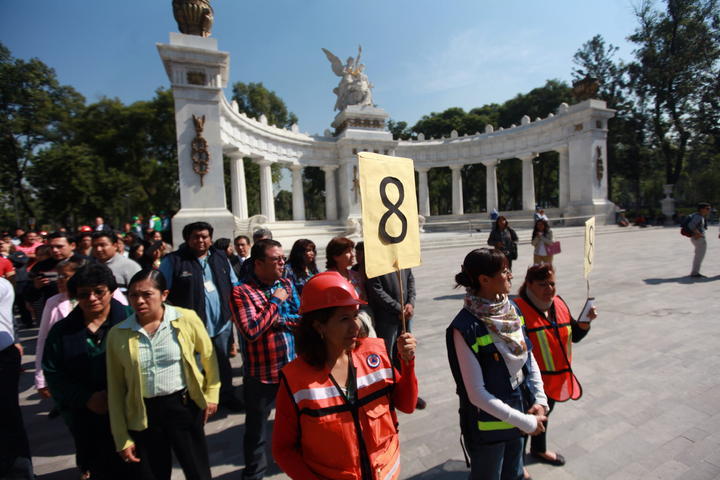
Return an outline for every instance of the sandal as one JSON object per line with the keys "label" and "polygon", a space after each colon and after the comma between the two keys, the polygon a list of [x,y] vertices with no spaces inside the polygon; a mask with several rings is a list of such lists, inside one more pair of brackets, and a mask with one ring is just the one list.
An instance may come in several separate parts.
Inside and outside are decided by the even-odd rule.
{"label": "sandal", "polygon": [[566,462],[564,457],[560,454],[556,452],[556,459],[549,459],[541,454],[531,451],[530,453],[533,458],[537,459],[540,463],[544,463],[555,466],[563,466]]}

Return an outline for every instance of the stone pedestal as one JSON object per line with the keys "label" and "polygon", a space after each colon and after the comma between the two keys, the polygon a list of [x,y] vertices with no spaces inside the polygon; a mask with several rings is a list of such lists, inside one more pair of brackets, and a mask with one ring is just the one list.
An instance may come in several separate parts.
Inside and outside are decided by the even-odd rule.
{"label": "stone pedestal", "polygon": [[665,218],[665,225],[673,225],[673,217],[676,212],[675,207],[675,200],[671,196],[673,189],[674,185],[668,184],[663,186],[663,192],[666,196],[661,201],[661,211]]}
{"label": "stone pedestal", "polygon": [[[185,225],[197,221],[206,221],[214,227],[214,237],[232,237],[235,226],[234,216],[227,208],[224,184],[222,141],[220,135],[220,103],[223,94],[222,89],[227,86],[229,54],[218,50],[216,39],[176,33],[170,33],[170,44],[157,44],[158,50],[171,83],[174,99],[178,152],[179,186],[181,208],[172,219],[173,233],[173,243],[175,247],[182,243],[182,230]],[[192,117],[204,118],[203,137],[206,141],[209,158],[207,172],[202,178],[193,170],[192,149],[191,144],[197,134]]]}

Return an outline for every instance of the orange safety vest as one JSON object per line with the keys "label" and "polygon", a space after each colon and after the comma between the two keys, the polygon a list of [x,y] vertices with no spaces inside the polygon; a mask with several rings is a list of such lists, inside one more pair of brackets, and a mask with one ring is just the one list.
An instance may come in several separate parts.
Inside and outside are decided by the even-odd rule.
{"label": "orange safety vest", "polygon": [[[349,404],[343,394],[330,378],[327,370],[313,367],[299,357],[284,367],[281,376],[282,388],[286,388],[298,414],[299,428],[298,448],[307,466],[321,478],[340,480],[390,480],[399,478],[400,457],[397,421],[391,398],[395,381],[393,367],[387,355],[384,340],[377,338],[363,338],[351,356],[356,369],[357,399],[353,405]],[[361,466],[363,458],[373,471],[364,472]]]}
{"label": "orange safety vest", "polygon": [[561,402],[571,399],[576,400],[582,396],[582,388],[571,367],[572,357],[572,339],[571,316],[567,306],[561,298],[556,296],[553,301],[556,323],[551,323],[547,318],[522,298],[518,297],[515,301],[524,316],[528,334],[534,347],[532,351],[540,369],[546,395],[556,401]]}

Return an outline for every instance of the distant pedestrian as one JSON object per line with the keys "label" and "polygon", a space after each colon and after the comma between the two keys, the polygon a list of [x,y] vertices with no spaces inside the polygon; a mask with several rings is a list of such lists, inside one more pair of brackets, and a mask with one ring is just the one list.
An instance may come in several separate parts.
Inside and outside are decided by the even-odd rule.
{"label": "distant pedestrian", "polygon": [[535,224],[532,234],[531,244],[534,246],[533,264],[552,264],[553,255],[549,253],[547,247],[553,244],[553,233],[547,220],[543,219],[538,219]]}
{"label": "distant pedestrian", "polygon": [[487,240],[487,244],[501,251],[506,256],[508,263],[508,268],[512,271],[512,261],[516,260],[518,255],[517,249],[518,237],[516,233],[509,225],[509,223],[506,217],[501,215],[496,220],[493,228]]}
{"label": "distant pedestrian", "polygon": [[707,246],[706,236],[707,226],[707,217],[711,210],[711,204],[704,202],[697,204],[697,211],[692,215],[687,227],[692,236],[691,241],[694,247],[694,255],[690,277],[697,278],[705,278],[705,275],[700,273],[700,268],[706,252]]}

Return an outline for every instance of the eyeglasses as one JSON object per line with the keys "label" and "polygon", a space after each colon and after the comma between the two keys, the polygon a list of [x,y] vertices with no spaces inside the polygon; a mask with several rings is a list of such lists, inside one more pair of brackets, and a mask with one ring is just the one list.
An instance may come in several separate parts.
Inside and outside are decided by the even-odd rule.
{"label": "eyeglasses", "polygon": [[106,288],[96,288],[88,291],[78,292],[76,293],[77,298],[82,300],[89,299],[92,294],[97,298],[103,298],[110,290]]}
{"label": "eyeglasses", "polygon": [[265,260],[268,260],[274,263],[284,264],[287,260],[287,257],[283,256],[275,256],[273,257],[265,257]]}

